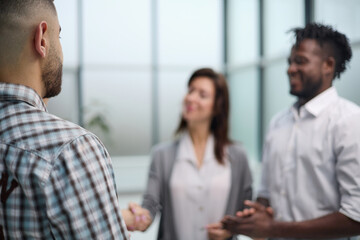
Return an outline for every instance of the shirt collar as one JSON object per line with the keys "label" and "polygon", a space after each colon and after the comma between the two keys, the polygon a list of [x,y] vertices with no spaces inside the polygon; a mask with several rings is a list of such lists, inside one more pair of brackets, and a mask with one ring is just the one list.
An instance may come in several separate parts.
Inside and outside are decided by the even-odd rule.
{"label": "shirt collar", "polygon": [[[325,109],[329,106],[335,101],[339,98],[338,94],[335,88],[336,87],[330,87],[305,104],[304,106],[300,107],[300,111],[302,108],[312,115],[316,117]],[[293,106],[293,111],[297,112],[297,104],[296,102]]]}
{"label": "shirt collar", "polygon": [[[178,151],[177,154],[177,158],[175,159],[182,161],[182,160],[189,161],[196,163],[197,163],[197,161],[195,153],[193,144],[190,136],[188,132],[186,131],[185,131],[180,138]],[[213,159],[216,159],[214,152],[214,138],[212,134],[209,136],[207,140],[204,157],[204,162],[206,162]]]}
{"label": "shirt collar", "polygon": [[32,88],[22,85],[6,83],[0,83],[0,101],[11,101],[16,100],[25,102],[30,105],[43,111],[47,111],[46,105],[45,104],[42,100],[41,98]]}

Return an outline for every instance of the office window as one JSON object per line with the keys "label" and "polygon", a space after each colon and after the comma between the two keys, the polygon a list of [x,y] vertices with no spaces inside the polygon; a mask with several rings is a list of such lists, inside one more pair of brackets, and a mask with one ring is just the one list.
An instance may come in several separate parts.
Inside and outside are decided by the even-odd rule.
{"label": "office window", "polygon": [[340,31],[348,36],[350,40],[354,41],[356,40],[360,40],[360,27],[359,29],[360,21],[360,15],[358,14],[360,11],[360,1],[356,0],[344,0],[340,1],[336,0],[315,0],[315,21],[328,25],[331,25]]}
{"label": "office window", "polygon": [[78,39],[77,10],[78,12],[77,1],[70,0],[54,1],[57,9],[59,21],[62,29],[60,34],[62,47],[64,53],[63,72],[63,81],[61,93],[56,97],[49,100],[48,106],[49,112],[68,120],[76,123],[79,121],[78,116],[79,111],[77,99],[77,83],[78,53],[78,45],[77,43]]}
{"label": "office window", "polygon": [[107,66],[114,68],[126,67],[128,69],[133,67],[135,72],[141,67],[149,67],[151,63],[151,10],[151,1],[145,0],[119,1],[109,0],[85,0],[83,2],[84,10],[84,64],[89,65]]}
{"label": "office window", "polygon": [[[145,155],[149,153],[151,146],[151,90],[151,85],[149,73],[141,72],[109,70],[96,70],[86,69],[84,75],[84,92],[85,118],[86,126],[101,138],[107,148],[112,156],[123,155]],[[108,131],[102,128],[102,124],[108,125]],[[94,126],[89,125],[91,121],[95,122]]]}
{"label": "office window", "polygon": [[195,1],[191,0],[176,1],[160,0],[158,2],[158,65],[159,69],[158,82],[158,103],[159,110],[158,121],[159,141],[167,141],[173,138],[180,116],[182,100],[187,90],[187,81],[193,71],[202,67],[211,67],[217,70],[221,70],[222,64],[222,48],[223,44],[222,39],[222,5],[220,0],[199,0]]}
{"label": "office window", "polygon": [[105,144],[112,156],[123,155],[145,155],[149,153],[151,146],[151,112],[152,108],[151,95],[151,20],[150,1],[145,0],[127,1],[104,1],[88,0],[83,2],[84,8],[84,58],[83,81],[84,121],[87,128],[97,134]]}
{"label": "office window", "polygon": [[291,46],[291,35],[286,32],[291,28],[296,27],[300,27],[304,25],[304,0],[264,0],[264,32],[265,54],[266,57],[271,57],[284,56],[282,55],[287,54]]}
{"label": "office window", "polygon": [[258,4],[258,0],[248,0],[244,1],[230,0],[228,3],[227,15],[228,25],[227,31],[228,43],[228,60],[227,64],[228,76],[228,80],[230,91],[230,134],[231,138],[243,144],[247,152],[251,162],[255,162],[259,160],[258,149],[259,151],[259,97],[259,83],[257,65],[259,58],[259,33],[258,29],[259,23]]}
{"label": "office window", "polygon": [[264,129],[267,129],[270,119],[278,112],[290,106],[294,99],[289,95],[289,86],[287,78],[287,58],[289,55],[293,41],[293,36],[291,33],[287,33],[291,28],[304,26],[304,1],[300,0],[293,1],[279,0],[264,0],[265,17],[264,36],[265,47],[264,51],[265,55],[264,86],[264,117],[263,121],[264,125]]}
{"label": "office window", "polygon": [[259,127],[258,123],[259,115],[259,104],[258,91],[259,87],[258,76],[258,72],[256,66],[254,67],[250,67],[237,72],[233,72],[229,77],[230,86],[231,123],[230,130],[231,130],[230,134],[233,139],[242,143],[247,151],[248,156],[251,161],[259,161]]}
{"label": "office window", "polygon": [[339,31],[345,34],[350,40],[353,52],[353,56],[350,62],[348,69],[341,75],[341,79],[334,79],[334,85],[338,91],[340,96],[342,96],[360,105],[360,97],[357,90],[360,89],[360,84],[357,77],[360,75],[360,31],[359,27],[360,23],[360,17],[358,13],[360,10],[360,1],[354,0],[345,0],[341,1],[329,0],[328,1],[322,0],[315,0],[315,21],[332,26]]}
{"label": "office window", "polygon": [[65,53],[63,65],[65,69],[69,68],[73,68],[77,67],[78,63],[78,30],[79,32],[78,23],[78,8],[77,1],[71,0],[62,0],[60,1],[54,1],[57,9],[59,21],[61,28],[61,33],[60,33],[63,52]]}
{"label": "office window", "polygon": [[182,72],[162,71],[159,77],[159,138],[160,142],[169,141],[174,138],[174,133],[179,123],[182,109],[183,98],[187,91],[187,81],[190,76],[190,71],[186,72]]}
{"label": "office window", "polygon": [[221,0],[186,0],[178,1],[158,0],[158,20],[159,40],[158,44],[159,50],[159,63],[161,68],[168,67],[179,67],[186,66],[192,68],[206,65],[208,66],[217,67],[222,64],[222,10]]}
{"label": "office window", "polygon": [[259,56],[259,18],[258,9],[259,7],[258,0],[244,0],[240,1],[236,0],[229,0],[228,3],[228,33],[228,47],[230,51],[228,51],[228,61],[229,67],[234,66],[234,68],[242,64],[246,64],[253,63],[258,60]]}

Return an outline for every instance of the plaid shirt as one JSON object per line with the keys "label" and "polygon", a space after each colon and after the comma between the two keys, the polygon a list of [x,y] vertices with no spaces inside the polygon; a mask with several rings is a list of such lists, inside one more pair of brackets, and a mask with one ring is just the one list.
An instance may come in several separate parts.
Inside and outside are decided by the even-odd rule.
{"label": "plaid shirt", "polygon": [[105,148],[96,136],[76,125],[48,113],[44,104],[40,97],[30,88],[20,85],[0,83],[0,188],[1,192],[0,215],[0,239],[129,239],[119,208],[111,160]]}

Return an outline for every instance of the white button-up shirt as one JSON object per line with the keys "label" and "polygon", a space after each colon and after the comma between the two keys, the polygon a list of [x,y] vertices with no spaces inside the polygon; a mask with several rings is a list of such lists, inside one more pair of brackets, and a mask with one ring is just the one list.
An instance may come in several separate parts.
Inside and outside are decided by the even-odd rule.
{"label": "white button-up shirt", "polygon": [[202,240],[208,240],[207,233],[205,228],[206,224],[219,222],[224,216],[231,184],[231,177],[230,162],[225,157],[225,165],[222,165],[217,162],[214,152],[214,138],[212,135],[208,138],[202,166],[198,168],[194,149],[192,141],[188,133],[184,133],[180,140],[179,147],[176,160],[170,181],[170,188],[174,217],[175,227],[179,240],[187,240],[191,239]]}
{"label": "white button-up shirt", "polygon": [[280,114],[273,119],[266,138],[263,159],[262,181],[259,193],[260,197],[268,198],[275,212],[275,219],[282,221],[302,221],[320,217],[338,211],[356,221],[360,221],[360,107],[338,96],[335,88],[331,87],[298,109],[296,104],[289,110]]}

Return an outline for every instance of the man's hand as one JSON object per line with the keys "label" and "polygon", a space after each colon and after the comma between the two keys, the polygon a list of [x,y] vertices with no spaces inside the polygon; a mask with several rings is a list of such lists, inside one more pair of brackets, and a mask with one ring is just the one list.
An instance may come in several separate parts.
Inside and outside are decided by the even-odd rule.
{"label": "man's hand", "polygon": [[149,226],[152,222],[152,219],[148,210],[135,203],[129,203],[128,208],[128,209],[121,210],[126,224],[129,231],[145,231]]}
{"label": "man's hand", "polygon": [[272,209],[266,207],[259,203],[249,201],[245,201],[245,205],[251,207],[245,211],[239,212],[238,211],[237,216],[225,216],[222,221],[224,228],[235,234],[241,234],[256,238],[268,237],[271,236],[271,232],[272,226],[274,222],[273,218]]}
{"label": "man's hand", "polygon": [[[255,208],[251,207],[249,208],[247,208],[242,211],[238,211],[236,214],[236,216],[241,217],[247,217],[254,214],[256,210]],[[270,207],[266,207],[266,211],[267,211],[269,215],[273,217],[274,213],[273,209]],[[248,206],[252,206],[250,205],[254,202],[249,201],[245,201],[245,204]],[[261,203],[260,203],[260,204],[264,205]]]}
{"label": "man's hand", "polygon": [[214,223],[206,226],[207,232],[208,230],[208,238],[211,240],[224,240],[232,236],[232,234],[228,231],[224,229],[221,223]]}

